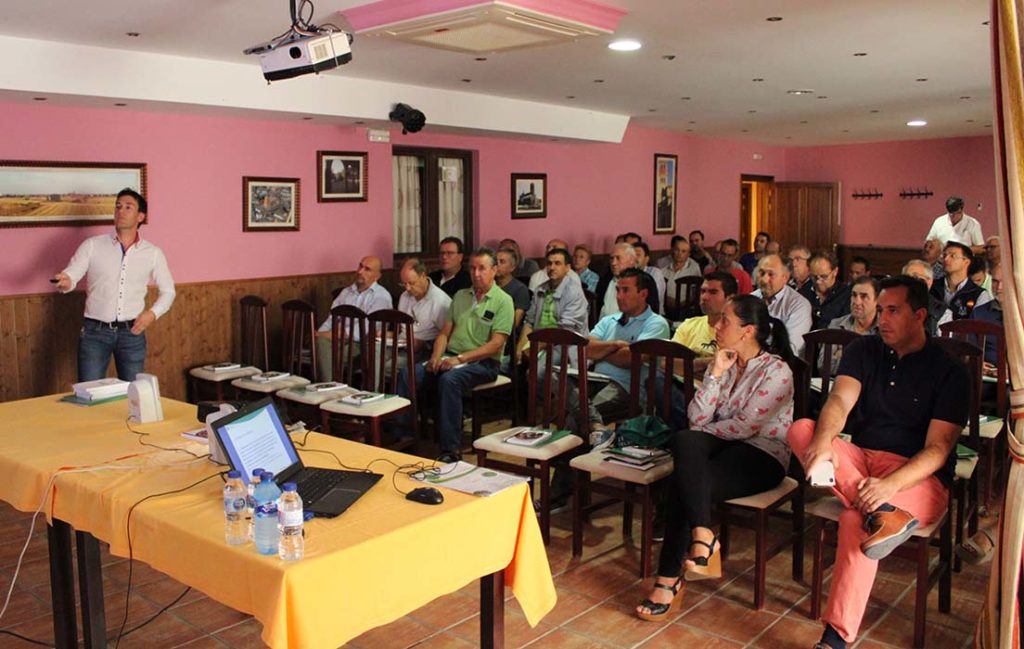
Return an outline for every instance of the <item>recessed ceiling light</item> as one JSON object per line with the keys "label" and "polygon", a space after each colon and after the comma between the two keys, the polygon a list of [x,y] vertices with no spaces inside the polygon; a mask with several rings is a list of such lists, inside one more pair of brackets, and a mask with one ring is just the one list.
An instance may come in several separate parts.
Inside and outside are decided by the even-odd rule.
{"label": "recessed ceiling light", "polygon": [[480,62],[487,61],[487,57],[475,57],[475,59],[473,60]]}
{"label": "recessed ceiling light", "polygon": [[969,100],[972,98],[969,96],[960,96],[960,99],[963,100]]}
{"label": "recessed ceiling light", "polygon": [[687,101],[691,100],[691,96],[684,96],[680,98],[682,99],[680,100]]}
{"label": "recessed ceiling light", "polygon": [[928,78],[916,78],[915,81],[918,82],[927,82],[928,80]]}
{"label": "recessed ceiling light", "polygon": [[985,26],[988,26],[990,23],[991,22],[987,20],[981,23],[981,24]]}
{"label": "recessed ceiling light", "polygon": [[867,52],[855,52],[853,55],[853,56],[858,57],[863,57],[867,56]]}
{"label": "recessed ceiling light", "polygon": [[655,108],[650,108],[649,107],[648,112],[657,112],[657,109]]}
{"label": "recessed ceiling light", "polygon": [[752,81],[755,82],[763,82],[764,80],[764,78],[760,78],[753,78]]}
{"label": "recessed ceiling light", "polygon": [[693,129],[692,128],[688,128],[684,130],[687,132],[693,132]]}
{"label": "recessed ceiling light", "polygon": [[464,78],[460,80],[464,83],[471,83],[472,81],[472,80],[468,78]]}
{"label": "recessed ceiling light", "polygon": [[972,123],[976,121],[973,119],[967,119],[966,122],[968,123]]}
{"label": "recessed ceiling light", "polygon": [[619,39],[608,44],[608,48],[617,51],[633,51],[638,50],[643,46],[639,41],[632,39]]}
{"label": "recessed ceiling light", "polygon": [[593,82],[596,83],[604,83],[605,80],[603,79],[594,79]]}
{"label": "recessed ceiling light", "polygon": [[801,119],[800,124],[807,124],[809,123],[808,120],[802,120]]}
{"label": "recessed ceiling light", "polygon": [[124,107],[128,105],[125,103],[119,102],[114,104],[115,107]]}
{"label": "recessed ceiling light", "polygon": [[748,131],[748,129],[741,129],[742,134],[743,133],[747,133]]}
{"label": "recessed ceiling light", "polygon": [[757,110],[752,109],[747,111],[750,115],[751,114],[757,113]]}
{"label": "recessed ceiling light", "polygon": [[767,16],[766,21],[771,22],[778,22],[783,20],[783,18],[779,16],[771,16],[773,17],[768,17]]}
{"label": "recessed ceiling light", "polygon": [[869,113],[874,114],[876,114],[880,112],[880,110],[878,109],[873,109],[869,111]]}
{"label": "recessed ceiling light", "polygon": [[565,98],[572,100],[576,98],[574,95],[569,95]]}
{"label": "recessed ceiling light", "polygon": [[844,133],[848,133],[850,132],[849,129],[843,129],[842,132]]}
{"label": "recessed ceiling light", "polygon": [[820,95],[816,97],[816,98],[820,100],[827,100],[829,97],[825,95]]}
{"label": "recessed ceiling light", "polygon": [[140,36],[140,32],[128,31],[130,32],[126,32],[126,36],[130,37],[135,38]]}
{"label": "recessed ceiling light", "polygon": [[812,89],[792,89],[790,90],[786,90],[787,94],[794,95],[798,96],[803,95],[813,94],[815,91]]}
{"label": "recessed ceiling light", "polygon": [[690,120],[692,121],[688,121],[689,124],[695,124],[698,122]]}
{"label": "recessed ceiling light", "polygon": [[47,101],[48,98],[46,97],[33,97],[33,100],[36,101],[40,102]]}
{"label": "recessed ceiling light", "polygon": [[922,127],[927,125],[927,121],[919,119],[911,120],[906,123],[907,126],[914,127]]}
{"label": "recessed ceiling light", "polygon": [[790,136],[784,136],[786,137],[783,139],[789,140],[793,138]]}
{"label": "recessed ceiling light", "polygon": [[675,59],[677,55],[664,55],[660,58],[667,61],[671,61]]}

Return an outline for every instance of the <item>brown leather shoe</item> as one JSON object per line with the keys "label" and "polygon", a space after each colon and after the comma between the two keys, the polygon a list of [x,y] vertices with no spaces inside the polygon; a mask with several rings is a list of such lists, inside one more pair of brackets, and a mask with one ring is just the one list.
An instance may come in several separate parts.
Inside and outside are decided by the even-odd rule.
{"label": "brown leather shoe", "polygon": [[865,527],[870,534],[861,544],[861,550],[870,559],[879,560],[887,556],[896,548],[909,538],[919,523],[909,512],[887,504],[880,507],[865,517]]}

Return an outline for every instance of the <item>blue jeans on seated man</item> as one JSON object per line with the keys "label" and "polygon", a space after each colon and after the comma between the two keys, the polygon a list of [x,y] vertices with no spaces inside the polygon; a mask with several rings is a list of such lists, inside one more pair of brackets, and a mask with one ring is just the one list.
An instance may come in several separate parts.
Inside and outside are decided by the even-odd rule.
{"label": "blue jeans on seated man", "polygon": [[[468,363],[461,367],[436,374],[427,371],[423,363],[417,363],[415,367],[415,381],[419,403],[436,402],[436,421],[442,454],[460,452],[463,427],[463,411],[462,396],[467,394],[476,386],[493,381],[497,378],[499,365],[498,361],[490,358]],[[399,371],[398,395],[407,398],[407,368]],[[408,415],[401,418],[399,423],[408,428]]]}
{"label": "blue jeans on seated man", "polygon": [[129,328],[115,328],[90,320],[85,320],[81,329],[78,350],[78,382],[96,380],[106,377],[111,355],[113,354],[118,378],[127,381],[133,381],[138,373],[143,372],[147,347],[145,333],[134,335]]}

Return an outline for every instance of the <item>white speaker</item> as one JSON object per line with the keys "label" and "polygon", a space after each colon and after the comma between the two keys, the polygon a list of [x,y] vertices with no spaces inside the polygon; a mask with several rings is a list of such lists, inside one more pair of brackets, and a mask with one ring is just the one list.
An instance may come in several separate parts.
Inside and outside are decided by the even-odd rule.
{"label": "white speaker", "polygon": [[229,460],[226,456],[220,444],[216,438],[211,424],[218,419],[232,413],[238,411],[235,407],[229,404],[221,403],[218,411],[212,412],[207,415],[205,419],[209,446],[210,460],[215,463],[222,464],[229,464]]}
{"label": "white speaker", "polygon": [[159,381],[155,375],[144,373],[139,373],[129,386],[127,395],[129,404],[130,421],[134,423],[150,423],[164,420],[160,398]]}

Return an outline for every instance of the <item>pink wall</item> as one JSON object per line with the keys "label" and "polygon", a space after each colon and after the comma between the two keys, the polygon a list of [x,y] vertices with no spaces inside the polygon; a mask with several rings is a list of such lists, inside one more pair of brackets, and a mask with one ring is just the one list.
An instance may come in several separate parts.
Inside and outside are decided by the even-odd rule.
{"label": "pink wall", "polygon": [[[920,246],[935,217],[945,212],[945,199],[953,193],[965,198],[965,212],[979,219],[984,235],[997,234],[995,173],[993,143],[990,137],[955,138],[800,148],[791,148],[786,153],[786,177],[790,180],[842,182],[842,218],[840,241],[849,244],[872,244],[882,246]],[[927,199],[902,199],[899,195],[901,189],[926,188],[935,194]],[[885,194],[882,199],[852,199],[851,194],[857,190],[876,190]]]}
{"label": "pink wall", "polygon": [[[6,126],[1,159],[147,162],[150,221],[142,233],[164,249],[177,282],[315,273],[353,269],[362,254],[377,254],[391,263],[391,145],[367,143],[363,129],[283,121],[0,103],[0,122]],[[507,235],[516,237],[529,255],[541,255],[545,241],[556,236],[606,249],[615,234],[632,229],[647,237],[652,233],[653,156],[655,152],[679,154],[679,191],[678,232],[702,227],[710,240],[735,235],[738,223],[740,173],[782,176],[786,166],[785,149],[630,127],[622,144],[565,143],[423,133],[408,136],[393,133],[393,144],[471,149],[477,151],[477,240],[489,244]],[[0,295],[43,292],[51,289],[46,279],[63,267],[82,238],[107,230],[103,227],[0,228]],[[241,229],[241,177],[246,175],[302,178],[300,232],[243,233]],[[369,201],[364,203],[316,203],[316,150],[369,150]],[[549,218],[513,222],[509,216],[510,172],[547,172],[549,185]],[[670,234],[650,238],[654,247],[667,247]],[[752,160],[754,151],[763,154],[763,160]]]}

